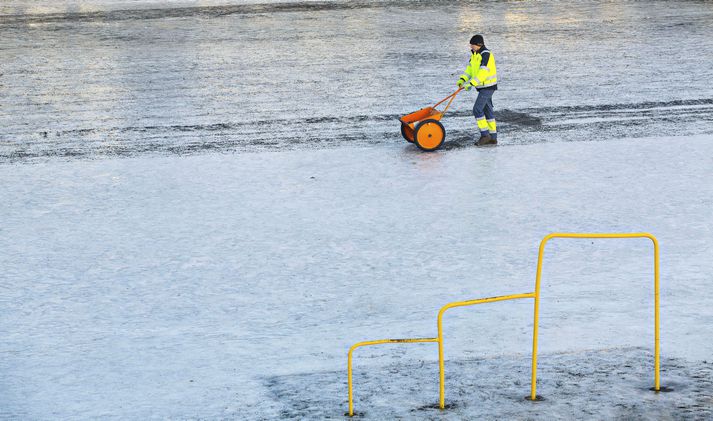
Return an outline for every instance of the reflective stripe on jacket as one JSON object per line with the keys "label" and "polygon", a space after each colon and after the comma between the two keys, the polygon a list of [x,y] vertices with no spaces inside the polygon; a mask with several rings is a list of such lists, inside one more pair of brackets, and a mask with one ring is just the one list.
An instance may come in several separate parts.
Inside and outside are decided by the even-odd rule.
{"label": "reflective stripe on jacket", "polygon": [[468,65],[465,71],[460,78],[462,81],[470,83],[478,89],[495,86],[497,83],[497,73],[495,59],[492,53],[484,46],[477,52],[473,52]]}

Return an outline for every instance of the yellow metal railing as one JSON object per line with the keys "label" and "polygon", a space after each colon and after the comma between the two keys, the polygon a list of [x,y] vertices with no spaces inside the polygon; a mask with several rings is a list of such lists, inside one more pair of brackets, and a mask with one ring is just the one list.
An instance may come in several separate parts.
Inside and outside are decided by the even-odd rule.
{"label": "yellow metal railing", "polygon": [[660,340],[659,329],[660,325],[659,308],[660,291],[659,286],[659,250],[657,238],[648,233],[554,233],[546,236],[540,243],[536,276],[535,291],[529,293],[517,294],[448,303],[439,310],[437,318],[438,338],[388,339],[360,342],[355,344],[349,349],[348,358],[348,380],[349,416],[353,416],[353,396],[352,363],[353,351],[359,347],[391,343],[419,343],[434,342],[438,343],[439,355],[439,405],[440,409],[445,409],[445,363],[443,346],[444,340],[442,321],[444,313],[451,308],[501,301],[530,298],[534,298],[533,344],[532,361],[531,394],[529,398],[537,401],[536,386],[538,332],[539,303],[543,256],[546,243],[553,238],[649,238],[654,244],[654,254],[655,324],[655,360],[654,364],[655,374],[655,386],[653,390],[660,391]]}
{"label": "yellow metal railing", "polygon": [[656,237],[648,233],[553,233],[544,237],[540,244],[539,248],[535,288],[533,332],[532,367],[531,388],[530,400],[537,400],[536,389],[537,355],[540,288],[542,274],[543,258],[545,246],[550,239],[557,238],[585,238],[589,239],[610,238],[647,238],[652,241],[654,249],[654,326],[655,333],[654,372],[655,381],[654,390],[660,392],[660,317],[659,304],[660,298],[659,275],[659,245]]}

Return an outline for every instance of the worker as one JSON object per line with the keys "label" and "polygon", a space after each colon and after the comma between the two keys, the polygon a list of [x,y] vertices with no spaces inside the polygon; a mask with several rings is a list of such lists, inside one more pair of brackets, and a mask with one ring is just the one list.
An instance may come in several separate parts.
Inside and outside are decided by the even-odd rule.
{"label": "worker", "polygon": [[495,59],[492,53],[484,44],[484,37],[478,33],[470,39],[470,48],[472,53],[468,66],[457,82],[457,86],[468,90],[475,86],[478,95],[473,108],[473,112],[479,131],[475,138],[475,144],[480,146],[497,144],[497,133],[492,98],[497,86],[497,75]]}

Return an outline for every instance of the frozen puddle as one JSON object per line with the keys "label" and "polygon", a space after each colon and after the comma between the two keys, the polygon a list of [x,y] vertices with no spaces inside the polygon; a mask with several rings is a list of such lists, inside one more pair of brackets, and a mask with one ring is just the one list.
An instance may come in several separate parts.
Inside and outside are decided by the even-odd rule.
{"label": "frozen puddle", "polygon": [[[662,386],[674,390],[656,394],[648,389],[653,385],[653,353],[646,349],[634,347],[540,355],[538,371],[538,392],[545,400],[534,403],[524,398],[530,393],[530,355],[446,361],[446,411],[438,410],[438,361],[411,360],[406,356],[396,363],[364,365],[365,360],[355,356],[354,384],[355,410],[358,419],[561,419],[709,419],[713,414],[713,362],[697,362],[675,358],[662,358]],[[334,371],[265,378],[265,387],[269,390],[267,408],[254,408],[255,412],[246,416],[261,414],[293,419],[341,419],[348,409],[346,368],[341,371]]]}

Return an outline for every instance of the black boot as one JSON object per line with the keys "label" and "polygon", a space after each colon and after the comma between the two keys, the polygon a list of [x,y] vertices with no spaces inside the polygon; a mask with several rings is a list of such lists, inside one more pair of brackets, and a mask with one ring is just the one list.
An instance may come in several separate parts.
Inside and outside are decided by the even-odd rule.
{"label": "black boot", "polygon": [[476,143],[477,146],[493,145],[497,145],[497,140],[492,138],[489,134],[483,134]]}

